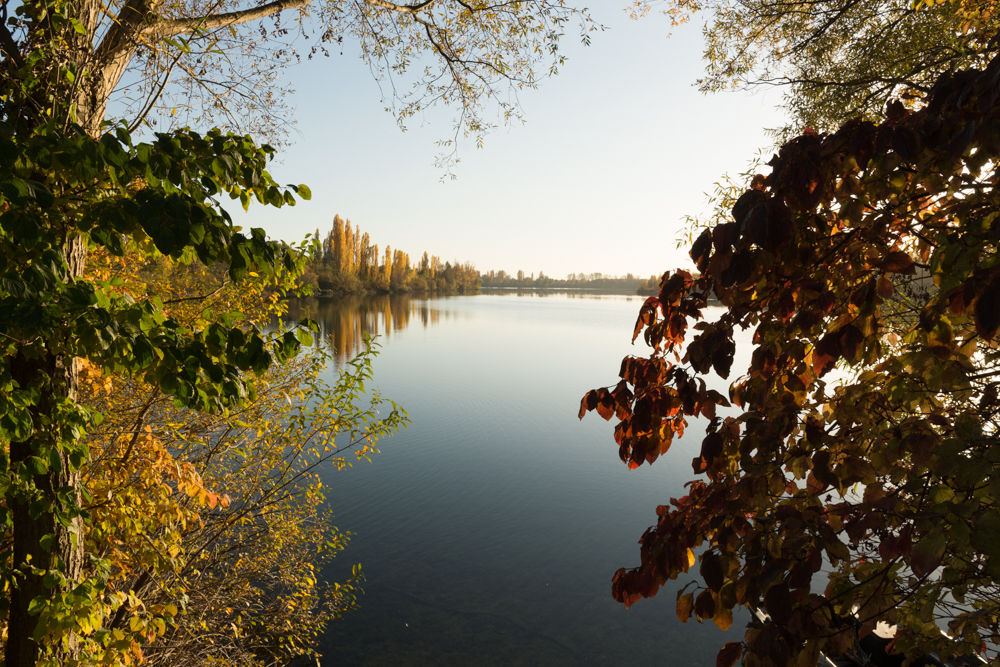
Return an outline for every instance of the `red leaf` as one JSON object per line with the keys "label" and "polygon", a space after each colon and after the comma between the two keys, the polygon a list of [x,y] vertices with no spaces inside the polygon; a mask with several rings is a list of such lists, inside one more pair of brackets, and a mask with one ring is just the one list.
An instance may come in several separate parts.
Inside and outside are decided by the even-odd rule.
{"label": "red leaf", "polygon": [[633,604],[641,598],[641,595],[636,589],[639,582],[639,576],[637,571],[627,571],[621,567],[614,575],[612,583],[612,595],[615,600],[624,604],[627,610]]}
{"label": "red leaf", "polygon": [[581,419],[585,416],[586,412],[594,410],[598,404],[597,391],[592,390],[587,392],[581,401],[580,409],[578,415],[579,419]]}
{"label": "red leaf", "polygon": [[661,283],[661,288],[659,294],[659,302],[665,306],[677,304],[681,298],[687,294],[693,283],[693,278],[687,271],[679,270]]}
{"label": "red leaf", "polygon": [[633,343],[644,328],[652,324],[656,321],[656,312],[659,305],[659,300],[655,297],[649,297],[644,303],[640,310],[640,313],[635,326],[632,339]]}
{"label": "red leaf", "polygon": [[741,656],[743,649],[742,643],[738,642],[729,642],[719,651],[717,658],[717,663],[716,667],[732,667]]}

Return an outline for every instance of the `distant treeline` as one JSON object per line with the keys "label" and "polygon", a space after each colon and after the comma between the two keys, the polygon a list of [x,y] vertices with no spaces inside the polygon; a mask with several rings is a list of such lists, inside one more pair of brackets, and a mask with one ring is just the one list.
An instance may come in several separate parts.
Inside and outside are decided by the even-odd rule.
{"label": "distant treeline", "polygon": [[414,264],[407,253],[387,245],[381,254],[377,244],[372,244],[368,232],[362,234],[357,224],[352,228],[351,223],[337,215],[334,219],[332,228],[325,238],[321,238],[319,230],[315,232],[316,248],[302,280],[327,293],[399,292],[422,291],[463,292],[477,290],[479,286],[479,274],[473,265],[445,262],[425,252],[418,264]]}
{"label": "distant treeline", "polygon": [[526,275],[524,271],[518,271],[516,275],[512,275],[502,271],[491,271],[481,274],[481,287],[526,288],[563,288],[586,289],[632,293],[651,282],[654,286],[658,285],[659,277],[653,276],[647,281],[629,273],[623,276],[608,275],[600,273],[582,274],[584,273],[568,274],[564,280],[547,276],[541,271],[536,278],[534,273]]}
{"label": "distant treeline", "polygon": [[314,252],[302,279],[323,294],[397,293],[404,292],[462,292],[477,291],[480,287],[511,288],[583,289],[620,293],[654,293],[658,292],[659,277],[641,278],[631,273],[621,276],[598,273],[571,273],[563,279],[546,276],[543,272],[527,275],[522,270],[513,275],[502,270],[479,273],[471,263],[441,262],[440,258],[424,252],[419,262],[412,261],[408,253],[386,246],[381,253],[378,244],[372,244],[369,234],[338,215],[334,217],[332,229],[324,237],[316,230]]}

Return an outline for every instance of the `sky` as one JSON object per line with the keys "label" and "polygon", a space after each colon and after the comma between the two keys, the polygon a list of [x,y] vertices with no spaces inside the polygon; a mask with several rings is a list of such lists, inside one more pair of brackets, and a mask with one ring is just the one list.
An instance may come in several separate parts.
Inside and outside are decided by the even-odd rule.
{"label": "sky", "polygon": [[662,15],[632,22],[621,8],[627,3],[606,0],[592,14],[608,30],[594,34],[591,46],[583,47],[569,31],[563,41],[569,60],[557,76],[520,95],[526,121],[489,134],[482,149],[469,140],[460,146],[455,180],[445,179],[433,160],[439,151],[435,141],[451,137],[452,110],[433,110],[411,121],[405,134],[385,108],[382,91],[361,59],[346,44],[343,52],[290,67],[285,77],[294,89],[295,127],[270,171],[279,183],[307,183],[313,198],[292,208],[251,207],[250,213],[235,216],[238,224],[264,228],[271,237],[297,242],[318,228],[324,236],[336,213],[359,225],[383,250],[386,243],[418,260],[425,251],[446,261],[472,262],[480,271],[499,270],[564,278],[569,273],[633,274],[645,277],[691,263],[684,251],[675,248],[685,215],[707,213],[706,194],[724,173],[739,174],[760,151],[772,145],[763,129],[782,125],[781,91],[703,95],[693,86],[703,70],[701,24],[697,21],[673,29]]}

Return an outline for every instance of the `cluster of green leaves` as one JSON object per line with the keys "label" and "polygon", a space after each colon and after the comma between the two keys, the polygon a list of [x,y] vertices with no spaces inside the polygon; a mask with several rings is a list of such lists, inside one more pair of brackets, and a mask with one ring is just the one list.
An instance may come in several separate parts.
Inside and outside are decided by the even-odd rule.
{"label": "cluster of green leaves", "polygon": [[[613,597],[629,606],[700,563],[701,579],[678,592],[677,612],[682,622],[694,615],[727,628],[737,605],[765,609],[771,621],[750,623],[743,642],[729,643],[719,655],[719,666],[728,667],[743,655],[747,666],[812,667],[820,651],[843,654],[881,621],[896,627],[893,650],[911,658],[936,649],[944,658],[985,653],[994,660],[1000,639],[1000,451],[998,414],[1000,299],[1000,56],[984,68],[941,77],[917,112],[893,102],[879,124],[857,119],[829,135],[807,132],[785,144],[733,206],[731,219],[706,228],[690,247],[700,278],[682,270],[664,274],[658,295],[643,304],[632,340],[642,335],[653,353],[624,359],[618,385],[588,392],[580,409],[618,418],[615,434],[622,460],[632,467],[654,462],[696,417],[707,426],[687,495],[657,508],[658,522],[641,537],[641,565],[614,574]],[[731,374],[737,329],[754,329],[751,363],[726,396],[708,388],[705,377]],[[714,322],[704,319],[706,302],[714,294],[725,308]]]}
{"label": "cluster of green leaves", "polygon": [[[84,234],[90,244],[122,256],[127,243],[183,261],[224,262],[235,281],[250,271],[272,272],[277,261],[292,269],[298,260],[290,249],[265,241],[263,230],[255,229],[248,238],[234,227],[228,214],[211,198],[224,192],[248,205],[250,196],[272,206],[295,202],[291,192],[278,188],[264,170],[272,149],[255,146],[249,138],[210,132],[206,138],[192,132],[158,135],[156,143],[133,145],[127,132],[107,133],[96,143],[82,131],[67,136],[43,130],[25,139],[6,132],[0,139],[0,206],[4,207],[1,246],[5,262],[1,279],[5,294],[0,303],[8,356],[19,353],[31,358],[34,349],[87,358],[98,364],[144,374],[154,381],[171,383],[163,389],[188,406],[218,410],[228,401],[247,393],[238,371],[266,369],[270,355],[259,332],[247,332],[221,324],[194,333],[165,318],[162,303],[155,298],[134,302],[114,291],[114,281],[69,281],[62,244],[69,235]],[[298,351],[290,339],[270,348],[281,360]]]}

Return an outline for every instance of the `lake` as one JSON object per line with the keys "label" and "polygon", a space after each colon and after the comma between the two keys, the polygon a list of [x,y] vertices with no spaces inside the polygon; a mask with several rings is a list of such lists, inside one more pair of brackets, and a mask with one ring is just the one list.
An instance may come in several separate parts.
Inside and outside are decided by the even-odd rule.
{"label": "lake", "polygon": [[742,638],[743,615],[726,634],[710,623],[679,623],[674,610],[677,581],[627,610],[610,596],[611,578],[617,568],[639,564],[638,538],[656,520],[654,508],[686,493],[683,484],[693,478],[690,461],[700,451],[701,429],[695,427],[655,464],[629,472],[619,459],[610,424],[593,413],[577,420],[580,399],[588,389],[615,383],[623,356],[646,353],[645,345],[629,343],[642,296],[526,292],[431,298],[363,297],[304,301],[291,315],[310,312],[341,359],[356,352],[363,329],[378,334],[382,349],[374,365],[378,389],[407,409],[413,425],[380,445],[381,455],[324,478],[338,527],[355,535],[324,576],[342,580],[353,564],[361,563],[366,579],[359,609],[332,625],[321,642],[322,665],[686,665],[712,667],[721,644]]}

